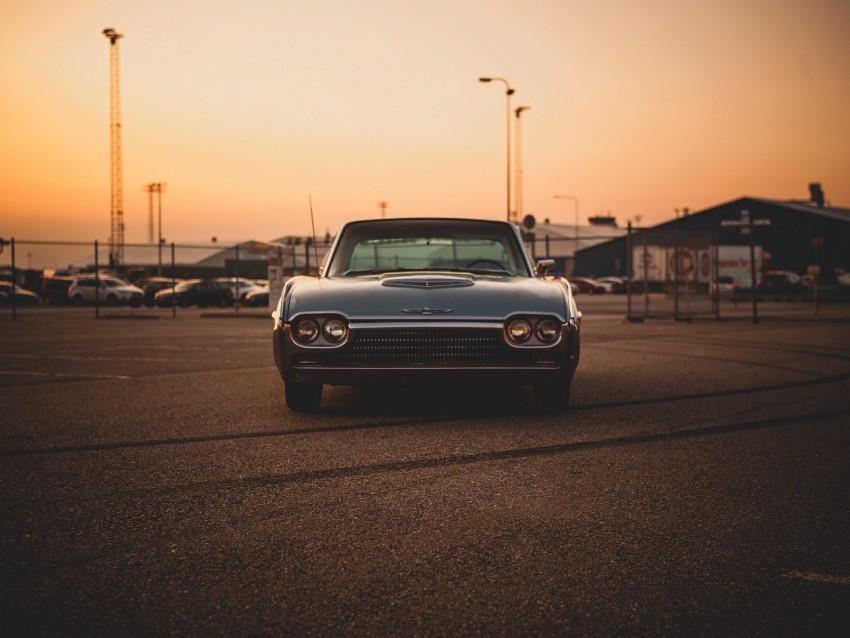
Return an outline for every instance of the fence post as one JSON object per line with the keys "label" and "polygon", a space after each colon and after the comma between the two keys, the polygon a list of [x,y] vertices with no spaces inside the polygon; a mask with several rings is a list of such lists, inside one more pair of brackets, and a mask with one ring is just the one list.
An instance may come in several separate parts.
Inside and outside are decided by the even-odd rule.
{"label": "fence post", "polygon": [[718,322],[720,319],[720,303],[718,283],[719,263],[718,265],[719,253],[719,241],[716,235],[713,238],[712,254],[713,252],[712,267],[710,276],[713,283],[713,301],[715,308],[715,318]]}
{"label": "fence post", "polygon": [[[757,284],[756,275],[755,252],[754,226],[752,217],[747,210],[747,220],[749,232],[750,247],[751,279],[752,305],[752,321],[754,324],[758,323],[757,296]],[[742,211],[742,218],[744,215],[744,211]]]}
{"label": "fence post", "polygon": [[94,240],[95,268],[95,318],[99,320],[99,288],[100,284],[99,271],[99,244],[98,240]]}
{"label": "fence post", "polygon": [[647,257],[649,257],[649,253],[646,252],[646,233],[645,231],[640,234],[641,244],[643,247],[643,253],[641,260],[643,263],[643,316],[644,320],[649,319],[649,275],[648,268],[649,266]]}
{"label": "fence post", "polygon": [[674,321],[679,321],[679,287],[680,283],[679,274],[679,236],[678,231],[674,231],[674,254],[673,258],[674,276]]}
{"label": "fence post", "polygon": [[626,318],[628,322],[632,322],[632,250],[631,246],[632,224],[630,220],[627,225],[626,248],[626,273],[627,295],[627,314]]}
{"label": "fence post", "polygon": [[17,321],[17,314],[16,291],[17,285],[16,262],[16,255],[15,240],[13,236],[10,241],[11,251],[11,265],[12,279],[11,300],[13,321]]}
{"label": "fence post", "polygon": [[239,275],[240,266],[239,259],[239,244],[237,244],[235,248],[235,288],[236,290],[234,302],[235,313],[238,314],[239,312],[239,307],[241,299],[239,284],[240,280]]}
{"label": "fence post", "polygon": [[[171,242],[171,259],[172,281],[172,318],[176,319],[177,296],[176,289],[176,278],[175,255],[175,246],[174,242]],[[160,243],[160,252],[161,250],[161,242]]]}

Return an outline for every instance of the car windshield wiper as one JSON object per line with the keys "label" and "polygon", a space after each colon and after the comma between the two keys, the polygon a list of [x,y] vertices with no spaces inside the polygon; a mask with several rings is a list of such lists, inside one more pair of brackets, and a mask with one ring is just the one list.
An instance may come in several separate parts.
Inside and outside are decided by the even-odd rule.
{"label": "car windshield wiper", "polygon": [[507,276],[515,276],[515,273],[512,272],[505,269],[501,269],[471,268],[449,267],[440,267],[432,269],[434,270],[453,272],[462,272],[467,273],[488,275]]}
{"label": "car windshield wiper", "polygon": [[354,269],[346,271],[342,273],[342,277],[358,276],[379,274],[383,274],[391,272],[404,272],[419,271],[423,269],[397,268],[382,268],[360,269]]}

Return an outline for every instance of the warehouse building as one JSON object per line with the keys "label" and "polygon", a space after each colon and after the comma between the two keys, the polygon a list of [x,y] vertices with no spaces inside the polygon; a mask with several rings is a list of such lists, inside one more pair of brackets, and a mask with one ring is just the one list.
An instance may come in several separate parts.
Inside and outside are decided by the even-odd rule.
{"label": "warehouse building", "polygon": [[[642,235],[675,237],[681,245],[687,245],[689,237],[696,237],[704,242],[707,237],[713,245],[723,247],[757,247],[760,258],[757,262],[758,271],[785,270],[801,274],[819,272],[819,282],[829,284],[834,283],[837,272],[850,271],[850,209],[831,206],[826,200],[819,184],[810,184],[810,199],[801,201],[786,201],[749,197],[744,197],[675,219],[652,228],[636,230],[630,235],[580,250],[576,257],[576,274],[588,276],[627,275],[627,245],[631,245],[633,252]],[[632,266],[633,279],[639,277],[638,266]]]}

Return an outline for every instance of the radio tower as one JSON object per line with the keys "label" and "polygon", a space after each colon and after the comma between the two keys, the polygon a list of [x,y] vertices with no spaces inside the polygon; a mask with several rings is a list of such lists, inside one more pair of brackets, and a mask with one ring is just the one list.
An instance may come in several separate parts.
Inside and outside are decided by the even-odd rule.
{"label": "radio tower", "polygon": [[120,76],[118,40],[124,36],[111,28],[105,28],[102,33],[110,42],[110,170],[111,184],[109,258],[110,268],[118,268],[123,262],[124,244],[123,193],[121,124],[120,109]]}

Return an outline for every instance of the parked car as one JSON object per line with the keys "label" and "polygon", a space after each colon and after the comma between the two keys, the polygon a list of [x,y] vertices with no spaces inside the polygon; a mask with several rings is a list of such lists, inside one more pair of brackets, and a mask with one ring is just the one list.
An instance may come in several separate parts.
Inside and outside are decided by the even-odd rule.
{"label": "parked car", "polygon": [[596,278],[596,282],[606,287],[606,292],[616,294],[625,294],[627,291],[627,283],[624,278],[615,276],[608,276]]}
{"label": "parked car", "polygon": [[579,293],[602,294],[606,292],[606,288],[604,286],[593,279],[588,277],[570,277],[569,281],[577,286]]}
{"label": "parked car", "polygon": [[233,305],[234,299],[230,284],[223,281],[193,279],[180,282],[176,287],[163,289],[155,294],[155,305],[159,307],[172,307],[175,303],[179,306],[184,307],[195,305],[201,308],[211,306],[223,307]]}
{"label": "parked car", "polygon": [[784,297],[796,297],[803,296],[808,294],[808,288],[801,278],[798,274],[790,271],[766,271],[758,281],[757,290],[760,295],[777,298]]}
{"label": "parked car", "polygon": [[40,300],[38,295],[31,291],[9,281],[0,281],[0,304],[9,304],[14,303],[18,305],[27,304],[38,304]]}
{"label": "parked car", "polygon": [[69,303],[70,299],[68,292],[70,285],[74,282],[74,278],[69,276],[60,276],[55,276],[46,277],[42,280],[41,293],[41,297],[43,301],[53,304],[62,303]]}
{"label": "parked car", "polygon": [[247,278],[225,277],[215,278],[213,281],[225,284],[229,286],[234,299],[243,300],[247,294],[256,290],[260,287],[255,281]]}
{"label": "parked car", "polygon": [[243,303],[247,306],[252,307],[267,307],[269,304],[269,286],[265,285],[257,288],[254,290],[247,293],[246,294],[243,299]]}
{"label": "parked car", "polygon": [[142,306],[143,293],[141,289],[117,277],[108,276],[98,277],[91,275],[74,278],[68,289],[68,296],[74,305],[91,304],[97,302],[109,305],[129,305],[135,307]]}
{"label": "parked car", "polygon": [[320,408],[323,384],[335,385],[486,381],[533,385],[535,404],[543,409],[560,410],[568,408],[572,379],[580,358],[580,315],[566,279],[544,276],[554,269],[554,259],[531,264],[518,229],[508,222],[441,218],[402,218],[351,222],[341,227],[319,277],[296,276],[287,282],[272,314],[274,321],[273,347],[275,361],[284,384],[286,403],[293,411],[311,411]]}
{"label": "parked car", "polygon": [[747,281],[737,280],[734,276],[726,275],[719,275],[717,279],[709,284],[709,294],[713,295],[716,294],[721,297],[733,297],[742,295],[746,293],[751,294],[750,278],[747,278]]}
{"label": "parked car", "polygon": [[178,283],[182,283],[182,279],[175,279],[164,277],[148,277],[140,280],[139,284],[143,291],[143,302],[146,307],[155,307],[155,295],[159,291],[174,287]]}

